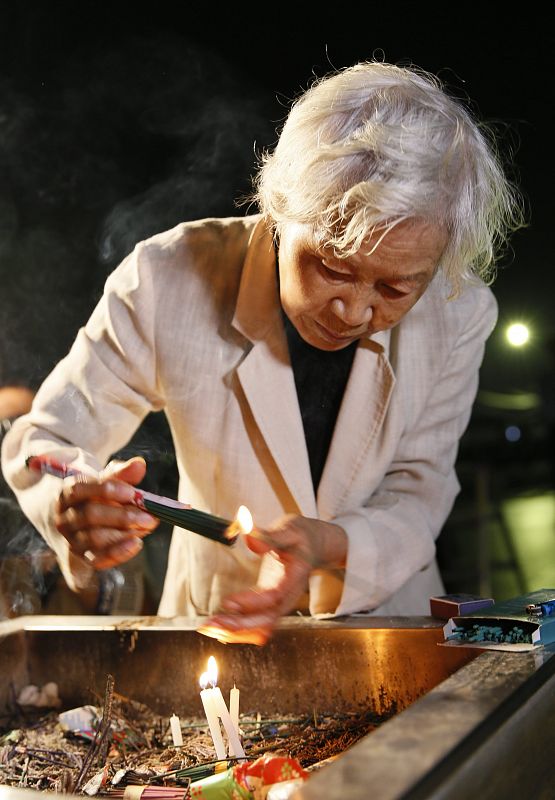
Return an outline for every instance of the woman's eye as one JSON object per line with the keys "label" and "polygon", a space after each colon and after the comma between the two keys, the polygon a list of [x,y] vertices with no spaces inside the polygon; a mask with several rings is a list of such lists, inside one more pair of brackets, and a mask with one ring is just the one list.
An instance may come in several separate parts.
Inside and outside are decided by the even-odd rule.
{"label": "woman's eye", "polygon": [[400,298],[407,296],[408,292],[400,290],[393,286],[385,284],[382,284],[381,288],[383,293],[385,296],[393,299]]}
{"label": "woman's eye", "polygon": [[325,264],[321,262],[321,267],[325,275],[329,278],[333,280],[340,281],[347,281],[350,277],[349,273],[340,272],[329,267]]}

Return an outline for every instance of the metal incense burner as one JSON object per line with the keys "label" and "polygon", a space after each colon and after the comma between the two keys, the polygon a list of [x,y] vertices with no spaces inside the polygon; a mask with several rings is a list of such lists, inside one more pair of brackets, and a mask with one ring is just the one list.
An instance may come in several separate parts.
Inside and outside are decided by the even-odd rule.
{"label": "metal incense burner", "polygon": [[[0,623],[0,714],[8,705],[10,692],[30,683],[58,682],[65,709],[90,702],[90,690],[102,695],[107,673],[114,674],[118,691],[168,716],[178,709],[189,715],[202,714],[197,683],[209,656],[215,654],[223,674],[232,675],[240,687],[242,705],[266,715],[278,713],[311,713],[314,708],[356,711],[370,708],[380,714],[397,713],[330,764],[310,777],[296,795],[296,800],[372,800],[440,798],[552,797],[553,781],[548,754],[555,751],[555,648],[541,648],[531,653],[507,653],[443,647],[442,622],[426,617],[395,618],[357,617],[326,621],[297,618],[286,619],[266,647],[221,645],[195,632],[201,621],[183,618],[51,617],[22,617]],[[35,791],[0,786],[0,800],[37,800]]]}

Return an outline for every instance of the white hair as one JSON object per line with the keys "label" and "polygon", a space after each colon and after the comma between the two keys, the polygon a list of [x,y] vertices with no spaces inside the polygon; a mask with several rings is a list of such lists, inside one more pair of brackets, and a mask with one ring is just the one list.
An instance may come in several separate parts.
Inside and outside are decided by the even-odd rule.
{"label": "white hair", "polygon": [[420,220],[445,227],[450,237],[440,265],[457,293],[463,281],[477,276],[487,281],[492,277],[496,254],[511,230],[523,226],[523,210],[519,193],[504,174],[492,133],[474,119],[462,103],[448,95],[437,77],[413,67],[405,68],[378,62],[368,62],[355,65],[316,82],[293,105],[274,151],[262,156],[253,196],[265,217],[276,230],[291,221],[311,225],[318,240],[332,247],[340,258],[359,251],[365,239],[374,232],[384,232],[404,219]]}

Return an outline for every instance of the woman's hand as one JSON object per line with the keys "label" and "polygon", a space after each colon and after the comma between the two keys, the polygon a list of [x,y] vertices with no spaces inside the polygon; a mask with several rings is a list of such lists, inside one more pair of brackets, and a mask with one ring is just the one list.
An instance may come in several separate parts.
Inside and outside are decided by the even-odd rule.
{"label": "woman's hand", "polygon": [[223,601],[221,611],[212,617],[200,630],[223,641],[250,642],[262,645],[271,636],[273,629],[280,617],[294,609],[303,593],[308,590],[308,578],[312,570],[319,568],[342,568],[345,564],[347,553],[347,537],[345,531],[338,525],[314,519],[291,515],[282,519],[269,529],[254,531],[245,538],[249,548],[260,555],[269,552],[284,565],[284,575],[278,585],[270,589],[252,588],[235,593]]}
{"label": "woman's hand", "polygon": [[133,487],[143,479],[146,471],[146,464],[143,458],[136,457],[123,464],[108,477],[97,482],[76,483],[63,489],[58,499],[55,514],[55,524],[57,529],[68,541],[72,552],[80,556],[86,556],[95,569],[102,570],[129,560],[142,549],[142,538],[154,530],[160,522],[156,518],[132,504],[135,491]]}

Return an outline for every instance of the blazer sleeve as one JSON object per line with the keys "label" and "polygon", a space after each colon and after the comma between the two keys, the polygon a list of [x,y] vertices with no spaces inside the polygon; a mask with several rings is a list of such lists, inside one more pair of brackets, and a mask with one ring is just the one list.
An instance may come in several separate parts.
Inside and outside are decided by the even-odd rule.
{"label": "blazer sleeve", "polygon": [[24,512],[55,552],[68,585],[74,590],[85,586],[92,573],[88,562],[70,553],[67,541],[55,528],[53,522],[54,507],[61,488],[60,480],[50,475],[37,476],[26,469],[25,460],[29,455],[47,453],[92,475],[102,469],[111,455],[127,443],[149,411],[161,408],[163,401],[158,387],[154,329],[154,296],[152,272],[142,244],[108,277],[103,295],[86,326],[80,330],[68,355],[60,361],[38,391],[30,413],[17,420],[4,440],[2,450],[2,469]]}
{"label": "blazer sleeve", "polygon": [[418,418],[405,431],[401,437],[393,460],[380,486],[366,505],[333,520],[345,529],[348,537],[348,554],[341,597],[333,614],[341,615],[378,607],[387,600],[414,575],[433,561],[435,554],[435,541],[451,509],[460,487],[454,469],[460,438],[467,426],[478,386],[479,369],[484,355],[485,343],[497,320],[497,306],[493,293],[484,287],[473,294],[475,305],[456,320],[459,330],[430,387]]}

